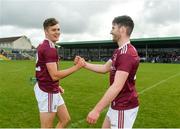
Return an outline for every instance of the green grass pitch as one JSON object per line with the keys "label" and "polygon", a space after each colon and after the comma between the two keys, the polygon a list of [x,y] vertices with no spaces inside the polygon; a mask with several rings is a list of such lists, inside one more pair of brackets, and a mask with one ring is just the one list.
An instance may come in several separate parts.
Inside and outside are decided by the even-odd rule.
{"label": "green grass pitch", "polygon": [[[155,64],[141,63],[137,75],[137,90],[139,94],[140,106],[137,118],[134,125],[135,128],[180,128],[180,64]],[[0,128],[36,128],[40,127],[39,119],[39,115],[37,105],[34,95],[33,86],[30,81],[30,77],[34,76],[35,62],[33,61],[0,61]],[[68,128],[100,128],[107,110],[106,108],[102,113],[101,116],[96,125],[92,126],[88,125],[85,120],[88,113],[94,106],[102,96],[108,87],[109,83],[109,74],[97,74],[93,72],[83,69],[60,81],[60,83],[65,90],[63,97],[70,113],[72,121]],[[74,62],[68,62],[62,61],[60,64],[60,68],[63,69],[70,67]]]}

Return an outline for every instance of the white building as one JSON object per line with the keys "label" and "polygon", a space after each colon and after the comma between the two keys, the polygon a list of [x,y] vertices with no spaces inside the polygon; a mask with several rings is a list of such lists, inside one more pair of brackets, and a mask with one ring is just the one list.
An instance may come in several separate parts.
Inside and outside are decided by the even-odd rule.
{"label": "white building", "polygon": [[14,49],[18,49],[27,50],[31,50],[32,48],[32,46],[30,40],[25,36],[19,36],[15,37],[10,37],[4,38],[0,38],[0,50],[1,48]]}

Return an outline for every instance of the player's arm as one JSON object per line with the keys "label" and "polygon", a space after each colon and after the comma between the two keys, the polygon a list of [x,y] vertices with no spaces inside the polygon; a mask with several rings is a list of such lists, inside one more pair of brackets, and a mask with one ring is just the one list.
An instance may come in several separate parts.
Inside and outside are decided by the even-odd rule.
{"label": "player's arm", "polygon": [[99,115],[105,107],[109,105],[112,102],[122,89],[128,77],[129,73],[124,71],[117,71],[115,75],[114,83],[111,85],[102,98],[97,104],[92,111],[88,114],[87,121],[92,124],[96,123],[97,119],[98,119]]}
{"label": "player's arm", "polygon": [[81,63],[79,60],[78,64],[75,65],[69,68],[64,70],[60,70],[58,71],[56,62],[48,63],[46,63],[47,68],[50,75],[53,81],[56,81],[65,77],[66,77],[71,74],[78,70],[84,65],[82,61]]}
{"label": "player's arm", "polygon": [[96,106],[95,109],[100,112],[108,105],[112,102],[122,89],[128,77],[129,73],[124,71],[117,71],[115,75],[115,79],[114,82],[109,88],[106,92],[103,97]]}
{"label": "player's arm", "polygon": [[85,68],[92,71],[99,73],[105,73],[109,72],[112,64],[112,62],[113,61],[109,60],[104,64],[103,65],[101,64],[92,64],[85,61],[84,59],[79,56],[76,56],[74,60],[74,64],[77,64],[78,60],[82,59],[83,60],[84,60],[85,64],[84,68]]}
{"label": "player's arm", "polygon": [[85,68],[92,71],[99,73],[105,73],[109,72],[112,64],[112,61],[110,60],[108,61],[104,64],[103,65],[99,64],[93,64],[86,62],[84,68]]}

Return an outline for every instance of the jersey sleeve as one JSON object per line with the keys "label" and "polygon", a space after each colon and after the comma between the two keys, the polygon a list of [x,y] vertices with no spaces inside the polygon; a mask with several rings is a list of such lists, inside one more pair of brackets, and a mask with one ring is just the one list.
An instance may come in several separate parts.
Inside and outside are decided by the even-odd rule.
{"label": "jersey sleeve", "polygon": [[57,54],[57,50],[54,48],[50,48],[46,49],[44,53],[45,61],[47,63],[54,62],[58,62]]}
{"label": "jersey sleeve", "polygon": [[133,66],[133,59],[131,55],[125,54],[123,54],[119,56],[116,61],[118,62],[116,62],[117,64],[117,70],[125,71],[129,73],[130,73],[131,70]]}

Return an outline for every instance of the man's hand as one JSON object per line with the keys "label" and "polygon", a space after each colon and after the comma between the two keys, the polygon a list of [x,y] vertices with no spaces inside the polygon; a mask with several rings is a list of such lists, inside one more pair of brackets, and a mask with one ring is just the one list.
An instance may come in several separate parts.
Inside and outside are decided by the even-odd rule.
{"label": "man's hand", "polygon": [[81,58],[80,56],[76,56],[74,59],[74,64],[76,65]]}
{"label": "man's hand", "polygon": [[60,91],[60,93],[63,94],[64,93],[64,89],[60,86],[59,85]]}
{"label": "man's hand", "polygon": [[74,64],[79,68],[84,67],[86,64],[85,60],[84,59],[84,58],[79,57],[81,56],[76,56],[74,60]]}
{"label": "man's hand", "polygon": [[100,115],[100,113],[93,109],[91,112],[90,111],[87,117],[86,120],[89,124],[95,124],[97,121]]}

